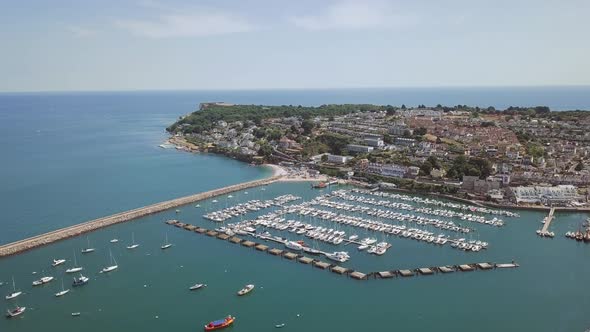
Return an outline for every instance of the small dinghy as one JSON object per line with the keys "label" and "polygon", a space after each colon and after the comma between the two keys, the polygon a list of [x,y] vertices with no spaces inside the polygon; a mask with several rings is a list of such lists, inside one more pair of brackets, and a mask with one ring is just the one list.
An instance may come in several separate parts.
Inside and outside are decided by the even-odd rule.
{"label": "small dinghy", "polygon": [[189,290],[194,291],[192,290],[197,290],[203,288],[207,286],[206,284],[196,284],[194,285],[190,287],[189,286]]}

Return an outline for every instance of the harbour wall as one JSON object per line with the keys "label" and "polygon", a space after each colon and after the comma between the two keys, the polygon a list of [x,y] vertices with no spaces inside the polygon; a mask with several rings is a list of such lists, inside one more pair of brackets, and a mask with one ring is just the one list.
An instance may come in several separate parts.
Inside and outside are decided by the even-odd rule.
{"label": "harbour wall", "polygon": [[272,183],[280,179],[283,176],[274,176],[269,178],[242,183],[170,200],[107,216],[67,227],[0,246],[0,257],[14,255],[24,251],[76,236],[115,224],[134,220],[148,215],[157,213],[188,204],[237,191]]}

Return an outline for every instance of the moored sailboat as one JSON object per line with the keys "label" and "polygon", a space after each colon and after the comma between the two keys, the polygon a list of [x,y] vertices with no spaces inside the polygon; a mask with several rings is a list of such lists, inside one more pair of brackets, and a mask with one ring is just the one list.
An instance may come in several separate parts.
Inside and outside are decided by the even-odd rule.
{"label": "moored sailboat", "polygon": [[138,245],[140,244],[136,244],[134,238],[134,233],[132,233],[132,244],[126,247],[128,249],[134,249],[140,246]]}
{"label": "moored sailboat", "polygon": [[169,243],[168,244],[168,239],[167,234],[166,232],[165,238],[165,242],[161,247],[161,249],[167,249],[171,247],[173,245]]}
{"label": "moored sailboat", "polygon": [[75,250],[74,252],[74,267],[65,270],[67,271],[64,272],[69,273],[74,273],[79,272],[83,270],[83,268],[77,265],[77,261],[75,253]]}
{"label": "moored sailboat", "polygon": [[71,290],[69,289],[64,289],[63,278],[62,280],[62,284],[61,282],[62,288],[62,290],[55,294],[55,297],[60,297],[65,295]]}
{"label": "moored sailboat", "polygon": [[109,250],[110,257],[110,261],[111,265],[106,267],[102,269],[100,273],[105,273],[110,272],[117,269],[118,267],[117,263],[112,254],[111,250]]}
{"label": "moored sailboat", "polygon": [[8,295],[5,296],[6,300],[14,299],[15,298],[22,294],[22,292],[21,291],[17,291],[15,285],[14,277],[12,277],[13,288],[13,292]]}
{"label": "moored sailboat", "polygon": [[248,284],[237,293],[238,296],[242,296],[247,294],[253,290],[255,286],[256,285],[250,284]]}

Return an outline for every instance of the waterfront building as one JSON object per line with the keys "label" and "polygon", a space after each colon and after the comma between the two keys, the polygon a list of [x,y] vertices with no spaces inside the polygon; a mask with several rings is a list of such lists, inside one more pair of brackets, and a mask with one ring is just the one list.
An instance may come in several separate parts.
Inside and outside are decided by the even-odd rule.
{"label": "waterfront building", "polygon": [[373,151],[374,149],[375,148],[371,146],[357,145],[353,144],[349,144],[348,146],[347,144],[347,151],[350,153],[369,153]]}
{"label": "waterfront building", "polygon": [[381,138],[377,138],[365,137],[364,139],[364,143],[372,147],[373,147],[377,148],[382,147],[385,145],[383,139]]}
{"label": "waterfront building", "polygon": [[559,185],[557,186],[525,186],[513,187],[511,191],[513,200],[517,203],[533,203],[531,204],[539,203],[547,205],[565,205],[569,203],[582,201],[583,196],[579,195],[575,186],[571,185]]}
{"label": "waterfront building", "polygon": [[350,160],[353,158],[351,156],[347,156],[335,155],[329,154],[328,157],[327,161],[330,163],[339,164],[345,164]]}
{"label": "waterfront building", "polygon": [[384,176],[394,177],[401,178],[405,177],[408,171],[407,167],[395,164],[370,163],[369,163],[367,167],[367,172],[372,174],[376,174]]}

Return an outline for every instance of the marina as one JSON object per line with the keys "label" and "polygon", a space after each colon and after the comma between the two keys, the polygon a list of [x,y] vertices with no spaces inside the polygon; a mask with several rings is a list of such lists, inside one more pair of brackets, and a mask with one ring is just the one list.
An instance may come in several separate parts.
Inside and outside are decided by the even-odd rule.
{"label": "marina", "polygon": [[[233,241],[227,241],[234,244],[242,244],[242,247],[249,248],[254,248],[258,251],[265,252],[270,255],[292,261],[294,260],[306,265],[311,265],[321,270],[327,270],[335,274],[341,275],[345,275],[357,280],[382,279],[387,279],[399,276],[404,277],[419,275],[429,275],[438,273],[461,272],[468,272],[476,270],[485,271],[500,268],[517,268],[521,266],[516,262],[506,263],[493,263],[489,262],[461,264],[455,265],[436,267],[424,267],[408,269],[402,269],[383,271],[365,273],[319,260],[286,250],[275,248],[271,248],[262,244],[233,237]],[[202,228],[192,227],[193,225],[183,223],[177,220],[168,220],[166,224],[199,234],[206,234],[207,230],[198,232],[197,229],[203,230]],[[248,293],[254,288],[252,284],[241,290],[238,295],[243,295]],[[276,239],[268,238],[265,240],[281,243]],[[216,238],[225,241],[228,239],[217,236]]]}
{"label": "marina", "polygon": [[[397,294],[407,287],[416,291],[415,284],[435,292],[433,286],[443,284],[462,288],[464,283],[472,284],[517,278],[523,269],[528,271],[532,268],[501,240],[516,227],[519,231],[527,226],[512,216],[503,215],[504,227],[499,227],[477,222],[464,221],[457,217],[436,216],[420,212],[419,204],[411,211],[341,199],[340,192],[325,190],[321,191],[309,189],[308,184],[281,184],[269,185],[260,201],[268,201],[291,192],[300,199],[255,210],[220,221],[209,220],[203,216],[203,211],[228,200],[228,209],[251,200],[242,192],[235,192],[230,199],[220,196],[202,201],[199,208],[181,206],[177,214],[174,209],[148,218],[148,223],[132,223],[105,229],[90,237],[97,253],[70,258],[63,268],[50,266],[52,257],[68,257],[72,252],[72,241],[77,243],[73,248],[90,247],[89,238],[72,239],[49,247],[54,249],[49,259],[44,261],[46,268],[38,267],[39,277],[53,270],[56,281],[64,277],[66,268],[81,266],[91,273],[92,283],[85,282],[83,287],[74,287],[64,296],[60,296],[59,303],[78,303],[63,308],[69,317],[72,312],[83,313],[76,321],[82,322],[101,314],[97,307],[89,312],[85,307],[86,292],[101,292],[104,288],[116,290],[126,280],[127,285],[139,285],[136,296],[149,295],[153,288],[172,293],[181,301],[211,301],[222,293],[245,304],[233,303],[231,311],[240,316],[240,326],[249,324],[243,318],[251,301],[262,307],[273,293],[282,293],[285,279],[296,282],[303,277],[308,285],[316,283],[330,292],[341,292],[348,282],[356,296],[368,291],[365,287],[376,287],[371,297],[380,300],[379,285],[391,285]],[[33,290],[24,300],[29,308],[38,308],[45,298],[55,298],[56,292],[67,290],[58,283]],[[249,282],[257,286],[250,296],[238,297],[235,293]],[[122,246],[111,245],[110,241],[116,234],[131,241]],[[486,250],[457,250],[460,244],[475,246],[487,243]],[[134,231],[143,244],[135,250],[128,250],[126,246],[134,243]],[[207,290],[202,285],[195,294],[186,289],[198,286],[197,280],[208,282]],[[117,272],[98,274],[105,265],[118,267]],[[34,310],[22,315],[20,320],[29,320],[41,312]],[[492,221],[498,214],[470,211]],[[149,279],[131,273],[142,266]],[[281,317],[291,329],[297,326],[296,322]],[[164,274],[146,272],[156,265]],[[166,276],[171,275],[180,282],[168,283]],[[123,302],[127,301],[109,290],[108,294]],[[162,244],[175,244],[168,250],[160,250]],[[338,190],[352,192],[349,186],[339,186]],[[385,249],[380,256],[376,251],[380,243]],[[192,300],[182,298],[182,293],[191,294]],[[117,261],[110,261],[109,249]],[[164,317],[163,313],[156,311],[153,316]],[[222,318],[227,311],[213,314]],[[265,322],[273,328],[275,322]],[[388,283],[388,279],[401,281]],[[199,315],[204,323],[208,319]],[[151,232],[142,231],[147,226]],[[305,309],[307,317],[312,313]]]}

